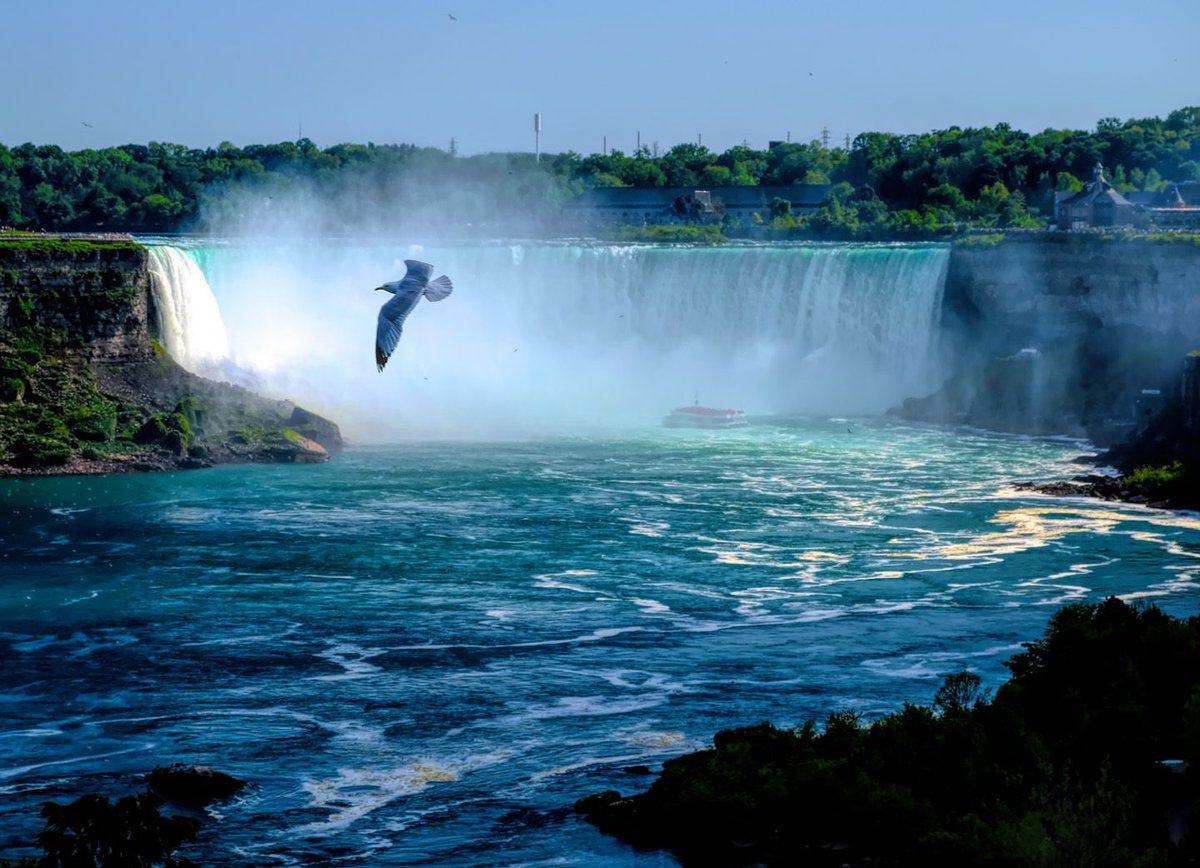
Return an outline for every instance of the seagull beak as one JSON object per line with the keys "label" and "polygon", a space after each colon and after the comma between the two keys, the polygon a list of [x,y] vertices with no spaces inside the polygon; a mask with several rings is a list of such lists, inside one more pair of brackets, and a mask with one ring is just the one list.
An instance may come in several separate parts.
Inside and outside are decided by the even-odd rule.
{"label": "seagull beak", "polygon": [[374,291],[382,291],[380,290],[386,291],[388,287],[382,286],[378,286],[380,287],[376,287]]}

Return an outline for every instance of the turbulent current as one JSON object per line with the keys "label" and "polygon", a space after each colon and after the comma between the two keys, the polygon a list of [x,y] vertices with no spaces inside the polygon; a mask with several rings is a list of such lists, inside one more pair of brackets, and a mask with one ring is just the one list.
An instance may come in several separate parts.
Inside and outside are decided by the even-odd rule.
{"label": "turbulent current", "polygon": [[[903,426],[872,417],[793,412],[824,400],[805,363],[833,379],[836,359],[879,366],[900,388],[929,375],[942,251],[791,250],[796,262],[757,261],[747,252],[495,247],[427,255],[456,281],[455,295],[413,313],[399,353],[381,376],[370,360],[377,282],[397,275],[362,252],[191,250],[228,327],[230,372],[301,389],[298,399],[359,412],[358,442],[323,466],[224,467],[175,474],[0,480],[0,856],[21,856],[40,828],[38,805],[94,792],[129,795],[155,765],[180,762],[210,765],[251,781],[244,793],[214,808],[189,856],[200,865],[672,865],[668,855],[637,853],[596,832],[570,810],[576,798],[604,789],[642,790],[663,760],[706,745],[718,729],[768,720],[787,726],[849,708],[875,718],[909,702],[928,703],[944,674],[971,668],[992,688],[1006,677],[1002,662],[1039,634],[1058,605],[1116,594],[1191,615],[1200,601],[1200,521],[1195,516],[1015,492],[1012,480],[1061,478],[1079,471],[1080,444]],[[704,402],[746,405],[752,425],[727,432],[663,429],[658,417],[698,389]],[[821,288],[835,271],[846,278],[836,302]],[[457,439],[438,426],[467,420]]]}

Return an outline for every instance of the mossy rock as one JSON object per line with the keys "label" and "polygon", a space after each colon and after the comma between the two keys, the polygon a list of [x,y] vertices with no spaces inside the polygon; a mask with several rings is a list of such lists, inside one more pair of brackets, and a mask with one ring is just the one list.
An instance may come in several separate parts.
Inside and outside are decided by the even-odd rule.
{"label": "mossy rock", "polygon": [[252,423],[245,426],[242,429],[229,432],[228,437],[231,442],[240,445],[259,446],[267,436],[267,430],[261,425]]}
{"label": "mossy rock", "polygon": [[181,428],[189,433],[193,439],[198,437],[204,426],[206,413],[204,407],[200,401],[193,397],[187,397],[178,403],[175,409],[175,414],[183,419]]}
{"label": "mossy rock", "polygon": [[146,420],[136,431],[133,436],[134,443],[142,445],[152,445],[161,442],[167,433],[167,427],[161,415],[155,415]]}
{"label": "mossy rock", "polygon": [[30,371],[30,366],[13,354],[12,353],[0,352],[0,377],[4,377],[25,379]]}
{"label": "mossy rock", "polygon": [[113,439],[116,433],[117,409],[115,404],[97,396],[91,402],[68,413],[65,421],[72,434],[78,439],[90,442],[102,442]]}
{"label": "mossy rock", "polygon": [[45,437],[49,437],[66,441],[72,438],[71,433],[64,420],[46,406],[39,407],[40,412],[35,418],[33,429],[36,434]]}
{"label": "mossy rock", "polygon": [[169,431],[169,435],[175,433],[179,435],[177,439],[181,450],[186,448],[191,445],[194,440],[192,425],[187,416],[183,413],[177,411],[166,420]]}
{"label": "mossy rock", "polygon": [[64,465],[70,459],[74,451],[72,445],[62,439],[34,434],[25,434],[18,437],[10,446],[12,456],[11,463],[16,467],[38,468]]}

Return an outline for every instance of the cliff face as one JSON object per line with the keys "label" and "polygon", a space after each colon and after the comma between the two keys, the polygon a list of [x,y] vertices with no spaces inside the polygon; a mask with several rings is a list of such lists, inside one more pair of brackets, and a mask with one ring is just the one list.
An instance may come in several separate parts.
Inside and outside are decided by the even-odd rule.
{"label": "cliff face", "polygon": [[1200,246],[1189,243],[1156,243],[1149,241],[1101,241],[1088,237],[1054,242],[1007,242],[990,247],[956,245],[951,253],[945,296],[949,328],[962,331],[960,340],[985,356],[1011,353],[1023,348],[1045,346],[1060,340],[1080,340],[1101,329],[1117,329],[1178,338],[1195,337],[1200,323]]}
{"label": "cliff face", "polygon": [[155,357],[146,327],[150,294],[146,250],[131,242],[37,241],[0,241],[0,326],[6,329],[45,328],[72,338],[64,345],[93,363],[103,365],[150,361]]}
{"label": "cliff face", "polygon": [[10,238],[0,240],[0,475],[37,472],[89,472],[205,466],[225,462],[316,462],[328,459],[328,450],[340,448],[341,438],[336,425],[287,402],[265,399],[239,387],[207,380],[184,370],[150,338],[152,297],[146,250],[131,241],[76,241]]}
{"label": "cliff face", "polygon": [[1040,434],[1058,433],[1087,436],[1103,444],[1114,442],[1133,432],[1155,398],[1142,390],[1176,391],[1183,354],[1200,344],[1200,246],[1190,242],[1168,243],[1145,240],[1103,240],[1083,235],[1033,241],[1010,240],[993,246],[955,245],[949,264],[943,311],[943,359],[954,376],[934,395],[910,399],[894,411],[907,418]]}

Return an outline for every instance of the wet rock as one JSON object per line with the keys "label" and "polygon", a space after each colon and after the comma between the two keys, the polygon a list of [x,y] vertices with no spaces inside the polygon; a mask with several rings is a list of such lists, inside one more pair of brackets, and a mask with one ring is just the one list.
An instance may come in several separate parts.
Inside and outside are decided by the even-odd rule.
{"label": "wet rock", "polygon": [[336,424],[316,414],[297,406],[293,409],[288,424],[292,428],[305,438],[315,441],[326,450],[334,451],[342,449],[344,444],[339,428]]}
{"label": "wet rock", "polygon": [[165,767],[157,767],[146,777],[151,790],[165,800],[193,809],[198,810],[214,802],[230,797],[245,787],[247,782],[208,767],[175,764]]}
{"label": "wet rock", "polygon": [[616,803],[622,800],[621,794],[614,790],[606,790],[578,800],[575,804],[575,809],[578,813],[591,814],[607,809]]}

